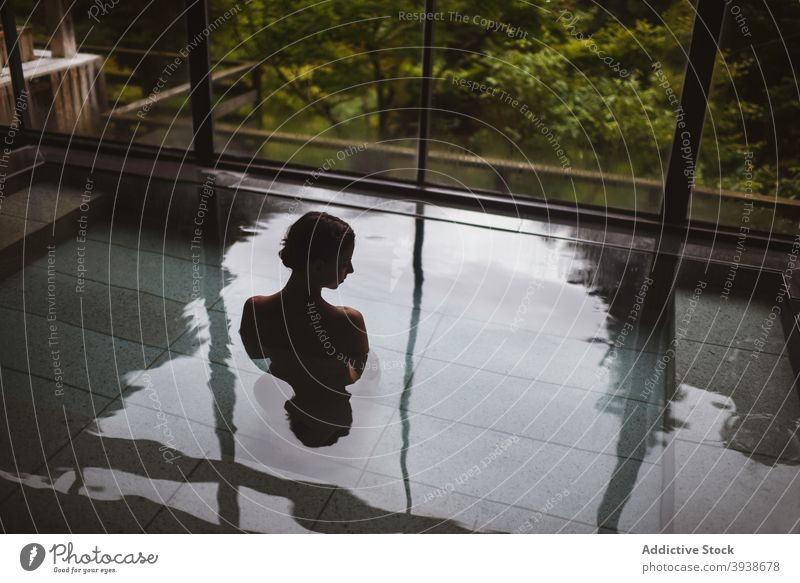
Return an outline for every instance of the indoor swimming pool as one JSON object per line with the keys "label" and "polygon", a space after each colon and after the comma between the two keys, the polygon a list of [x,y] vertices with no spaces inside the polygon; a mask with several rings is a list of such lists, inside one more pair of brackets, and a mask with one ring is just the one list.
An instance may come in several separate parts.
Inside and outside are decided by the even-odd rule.
{"label": "indoor swimming pool", "polygon": [[[166,213],[168,221],[125,211],[86,225],[86,237],[69,237],[0,283],[2,342],[3,447],[0,459],[0,513],[5,531],[74,532],[514,532],[518,533],[799,532],[800,405],[785,326],[792,299],[779,272],[720,263],[660,255],[604,240],[575,239],[567,231],[530,233],[514,219],[484,219],[477,213],[431,206],[333,205],[221,190],[214,225],[204,211]],[[371,345],[365,375],[353,385],[341,435],[333,445],[307,448],[291,430],[284,405],[293,389],[246,356],[238,331],[245,299],[278,291],[289,276],[276,254],[288,226],[308,210],[324,210],[349,222],[356,233],[353,272],[342,286],[323,295],[331,303],[355,307],[363,313]]]}

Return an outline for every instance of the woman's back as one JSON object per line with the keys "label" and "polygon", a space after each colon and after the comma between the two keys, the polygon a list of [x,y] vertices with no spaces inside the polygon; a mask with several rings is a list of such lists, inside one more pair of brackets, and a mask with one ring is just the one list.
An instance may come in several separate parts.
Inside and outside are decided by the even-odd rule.
{"label": "woman's back", "polygon": [[270,371],[282,378],[289,377],[296,380],[300,377],[333,387],[342,387],[355,381],[363,368],[369,348],[362,315],[351,308],[332,306],[320,298],[300,301],[295,297],[290,297],[285,290],[276,294],[252,297],[245,303],[240,332],[247,352],[253,358],[269,358],[271,362]]}

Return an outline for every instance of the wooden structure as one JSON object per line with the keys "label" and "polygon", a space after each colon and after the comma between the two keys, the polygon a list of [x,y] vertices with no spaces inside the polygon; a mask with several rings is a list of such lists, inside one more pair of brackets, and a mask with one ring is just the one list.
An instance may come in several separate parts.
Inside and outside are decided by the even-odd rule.
{"label": "wooden structure", "polygon": [[[54,58],[49,50],[34,50],[34,59],[23,63],[23,71],[28,98],[28,107],[32,128],[58,133],[94,135],[99,131],[102,111],[106,108],[107,101],[102,67],[103,59],[97,55],[79,53],[69,58]],[[3,111],[0,119],[10,119],[14,110],[14,99],[10,76],[6,68],[0,76],[0,91]]]}
{"label": "wooden structure", "polygon": [[[28,94],[27,105],[32,127],[50,132],[71,134],[96,135],[101,131],[102,112],[107,108],[106,91],[102,57],[98,55],[77,53],[72,18],[64,8],[62,0],[46,0],[44,4],[50,39],[48,50],[34,49],[32,32],[29,27],[17,27],[25,87]],[[0,123],[10,124],[14,116],[15,102],[10,76],[7,66],[0,75]],[[0,38],[0,62],[5,68],[7,55],[4,39]]]}
{"label": "wooden structure", "polygon": [[[34,59],[33,35],[30,27],[21,27],[17,26],[17,34],[22,61],[26,62]],[[8,57],[5,39],[5,34],[0,26],[0,68],[6,67],[8,63]]]}

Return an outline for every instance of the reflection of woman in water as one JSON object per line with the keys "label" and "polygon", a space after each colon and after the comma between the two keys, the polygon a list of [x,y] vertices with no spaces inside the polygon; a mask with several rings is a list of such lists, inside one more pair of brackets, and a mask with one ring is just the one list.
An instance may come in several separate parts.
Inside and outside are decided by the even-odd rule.
{"label": "reflection of woman in water", "polygon": [[271,295],[251,297],[245,302],[240,331],[245,349],[252,359],[270,359],[269,373],[291,384],[296,395],[285,405],[292,429],[300,440],[309,447],[329,445],[348,432],[353,417],[349,402],[350,394],[345,387],[357,381],[364,371],[369,347],[363,316],[353,308],[331,305],[322,298],[321,288],[336,289],[353,270],[351,261],[355,242],[354,232],[346,222],[327,213],[308,212],[289,228],[279,254],[285,266],[293,271],[283,290]]}

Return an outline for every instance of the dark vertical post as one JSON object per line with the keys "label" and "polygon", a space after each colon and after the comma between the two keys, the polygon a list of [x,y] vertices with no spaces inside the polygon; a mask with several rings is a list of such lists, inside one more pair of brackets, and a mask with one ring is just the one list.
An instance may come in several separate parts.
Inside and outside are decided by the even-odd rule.
{"label": "dark vertical post", "polygon": [[187,46],[189,63],[189,70],[191,89],[191,100],[194,140],[194,150],[198,163],[210,166],[213,160],[214,146],[213,142],[212,95],[209,52],[207,31],[208,25],[208,19],[207,0],[186,0],[186,21],[188,42]]}
{"label": "dark vertical post", "polygon": [[681,102],[683,114],[683,126],[676,124],[665,184],[664,195],[662,203],[662,220],[668,223],[688,225],[687,213],[695,178],[695,173],[704,121],[708,103],[708,95],[711,84],[718,47],[721,37],[726,6],[725,0],[698,0]]}
{"label": "dark vertical post", "polygon": [[10,73],[15,101],[15,110],[19,118],[22,130],[30,130],[31,126],[28,108],[28,93],[25,86],[24,76],[22,67],[20,50],[16,27],[16,23],[11,0],[4,0],[0,6],[0,19],[2,23]]}
{"label": "dark vertical post", "polygon": [[263,117],[260,111],[261,104],[263,99],[262,82],[261,63],[257,63],[253,71],[253,82],[256,93],[255,100],[255,115],[257,122],[257,126],[259,129],[263,129]]}
{"label": "dark vertical post", "polygon": [[[422,63],[423,67],[418,130],[417,184],[421,186],[425,184],[428,159],[428,143],[430,131],[430,121],[432,100],[434,24],[434,19],[424,19],[423,24],[423,46]],[[436,0],[425,0],[425,13],[430,14],[436,11]]]}

